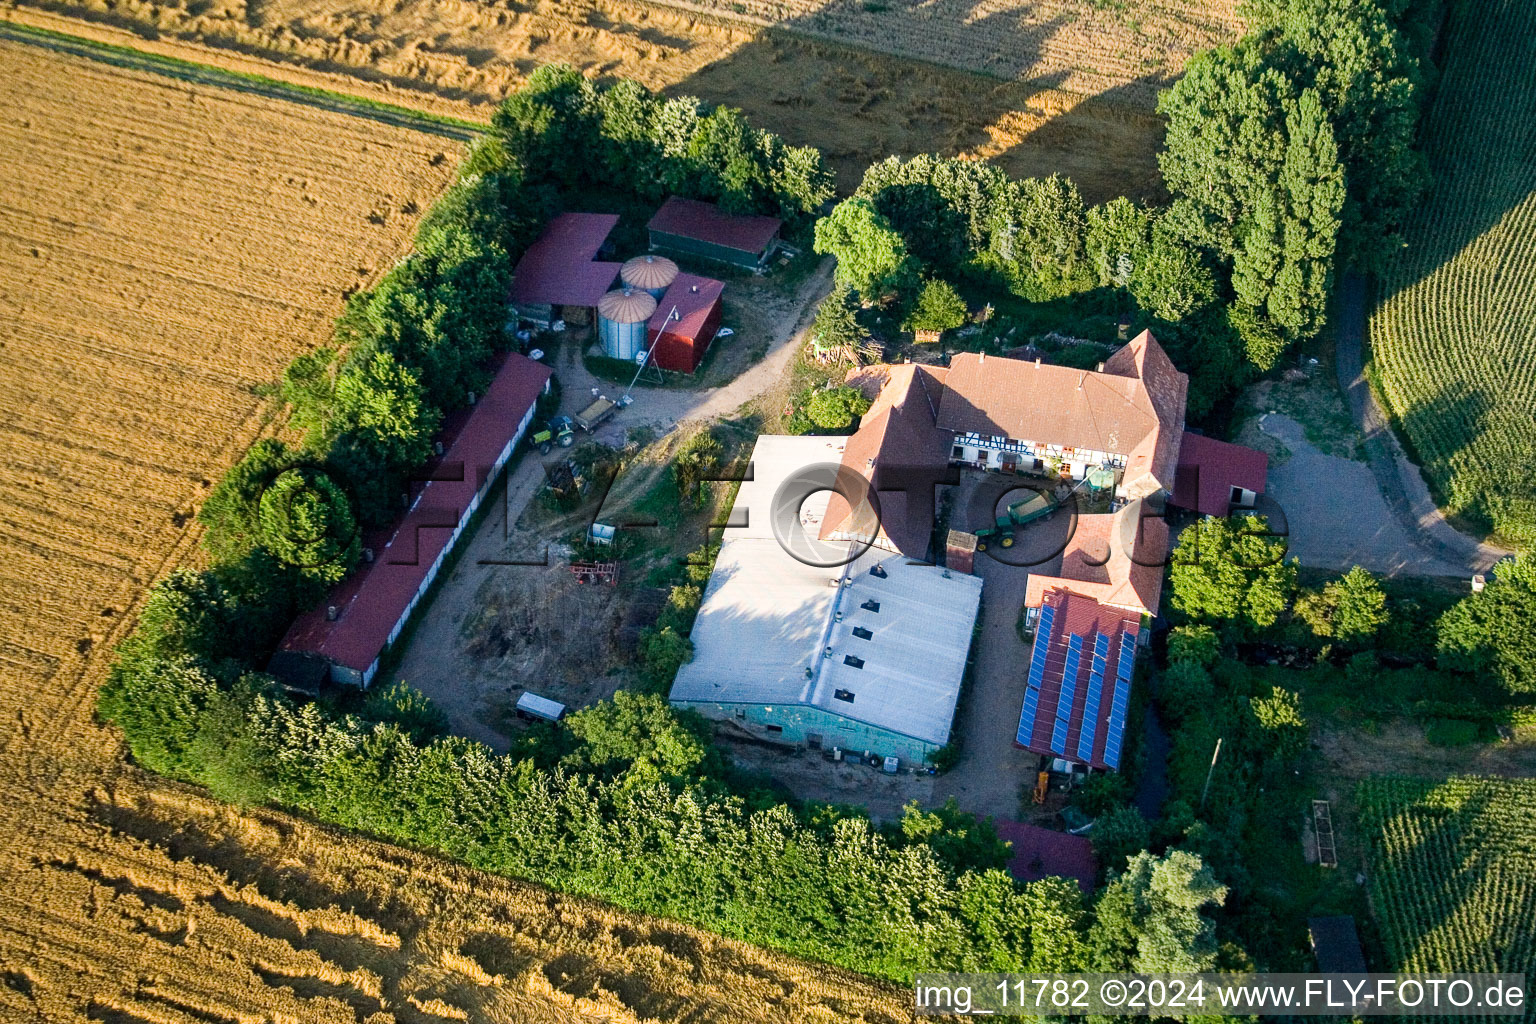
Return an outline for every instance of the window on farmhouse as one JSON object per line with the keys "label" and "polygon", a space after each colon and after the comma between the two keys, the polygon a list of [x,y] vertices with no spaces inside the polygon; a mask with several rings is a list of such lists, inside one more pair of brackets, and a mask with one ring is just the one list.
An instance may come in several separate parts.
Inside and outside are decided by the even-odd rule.
{"label": "window on farmhouse", "polygon": [[782,734],[783,728],[777,725],[767,725],[766,730],[769,734],[776,735]]}
{"label": "window on farmhouse", "polygon": [[834,697],[839,700],[851,703],[854,702],[855,694],[851,691],[844,689],[837,689],[834,693]]}
{"label": "window on farmhouse", "polygon": [[952,459],[962,459],[964,455],[964,447],[958,444],[953,446],[952,451]]}
{"label": "window on farmhouse", "polygon": [[822,734],[811,733],[807,733],[807,746],[811,749],[822,749],[823,739]]}
{"label": "window on farmhouse", "polygon": [[861,604],[860,608],[874,613],[878,613],[880,609],[880,602],[872,599],[868,599]]}
{"label": "window on farmhouse", "polygon": [[846,655],[844,661],[845,665],[858,669],[862,668],[864,664],[864,660],[852,655]]}
{"label": "window on farmhouse", "polygon": [[853,636],[865,640],[872,640],[872,631],[866,627],[860,626],[855,626],[852,631]]}

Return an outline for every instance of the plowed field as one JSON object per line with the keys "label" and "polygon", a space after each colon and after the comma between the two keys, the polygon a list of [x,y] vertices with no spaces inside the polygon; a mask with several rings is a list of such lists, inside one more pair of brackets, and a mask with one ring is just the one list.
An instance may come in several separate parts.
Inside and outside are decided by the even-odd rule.
{"label": "plowed field", "polygon": [[114,733],[92,724],[91,706],[111,649],[149,580],[196,555],[192,512],[210,484],[259,431],[269,408],[256,392],[294,354],[324,338],[347,290],[367,283],[402,253],[415,219],[447,181],[459,156],[457,143],[361,117],[160,77],[0,40],[0,735],[0,1020],[107,1021],[125,1024],[634,1020],[685,1015],[694,1020],[901,1020],[899,993],[684,928],[624,915],[265,812],[240,812],[126,766]]}

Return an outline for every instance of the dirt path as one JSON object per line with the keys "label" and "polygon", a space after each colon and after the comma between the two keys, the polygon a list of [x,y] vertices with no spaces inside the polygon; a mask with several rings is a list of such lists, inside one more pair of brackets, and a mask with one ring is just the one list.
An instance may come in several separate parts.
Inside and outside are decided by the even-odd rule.
{"label": "dirt path", "polygon": [[[517,535],[515,524],[544,481],[544,461],[559,461],[566,453],[558,449],[545,459],[527,452],[509,473],[504,502],[484,518],[457,564],[427,608],[418,614],[413,634],[396,669],[384,680],[402,679],[424,692],[448,714],[451,731],[505,751],[511,738],[502,728],[504,713],[522,687],[538,692],[540,680],[531,678],[519,659],[481,660],[467,652],[463,624],[482,607],[482,589],[490,580],[496,587],[561,588],[534,575],[557,571],[550,567],[503,564],[512,556],[538,559],[544,548],[533,538]],[[810,312],[830,287],[832,262],[827,260],[796,289],[769,341],[767,354],[726,386],[698,391],[663,388],[636,389],[634,402],[596,432],[597,439],[621,445],[628,430],[645,425],[666,434],[680,423],[729,415],[776,384],[788,371],[808,323]],[[623,390],[588,374],[573,346],[565,346],[556,371],[562,383],[564,412],[585,406],[593,386],[611,396]],[[584,623],[539,622],[539,630],[597,628],[610,607],[583,608]],[[617,683],[609,679],[590,679],[584,688],[592,701],[608,695]],[[588,604],[596,604],[613,591],[604,588],[581,597]],[[755,340],[737,335],[729,344],[749,344]]]}
{"label": "dirt path", "polygon": [[1427,556],[1462,567],[1468,572],[1484,570],[1511,551],[1476,541],[1453,528],[1437,507],[1420,472],[1405,453],[1376,402],[1363,373],[1363,340],[1366,323],[1366,280],[1360,274],[1346,274],[1339,284],[1339,315],[1336,327],[1336,373],[1354,419],[1365,439],[1365,450],[1372,473],[1392,515]]}

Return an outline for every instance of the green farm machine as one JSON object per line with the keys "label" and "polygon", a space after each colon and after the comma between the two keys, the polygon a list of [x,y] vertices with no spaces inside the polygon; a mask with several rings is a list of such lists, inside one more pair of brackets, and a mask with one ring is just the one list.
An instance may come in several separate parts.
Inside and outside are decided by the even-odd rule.
{"label": "green farm machine", "polygon": [[977,538],[977,550],[984,551],[995,541],[1000,548],[1009,548],[1014,544],[1014,530],[1035,521],[1050,518],[1060,503],[1048,492],[1039,492],[1032,497],[1009,505],[1004,514],[996,517],[994,526],[974,531]]}

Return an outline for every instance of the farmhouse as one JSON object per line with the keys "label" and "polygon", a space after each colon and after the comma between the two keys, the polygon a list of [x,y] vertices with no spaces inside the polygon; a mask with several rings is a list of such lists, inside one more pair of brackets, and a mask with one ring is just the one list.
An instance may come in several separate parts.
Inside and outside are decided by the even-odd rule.
{"label": "farmhouse", "polygon": [[515,267],[509,298],[518,318],[545,325],[561,319],[576,324],[592,323],[592,312],[619,275],[622,264],[597,260],[597,256],[609,254],[611,247],[607,238],[620,219],[617,215],[586,213],[563,213],[552,219],[541,237],[527,249]]}
{"label": "farmhouse", "polygon": [[445,452],[424,475],[428,478],[402,518],[368,561],[334,589],[325,602],[299,617],[282,640],[274,660],[274,671],[307,661],[326,665],[331,681],[364,687],[371,683],[383,652],[395,641],[532,420],[539,395],[549,386],[550,369],[520,354],[508,355],[484,394],[445,439]]}
{"label": "farmhouse", "polygon": [[1118,494],[1130,499],[1173,490],[1189,379],[1176,369],[1150,332],[1144,331],[1093,371],[966,353],[953,356],[936,425],[953,435],[951,461],[984,470],[1046,473],[1076,482],[1100,467],[1114,469]]}
{"label": "farmhouse", "polygon": [[651,248],[668,250],[755,270],[764,266],[778,238],[782,224],[779,219],[765,216],[742,216],[727,214],[713,203],[673,196],[667,199],[647,225]]}
{"label": "farmhouse", "polygon": [[[920,763],[948,741],[982,590],[981,579],[930,565],[915,564],[887,550],[846,541],[827,542],[825,548],[856,558],[830,570],[794,557],[778,539],[771,521],[774,497],[790,477],[810,467],[835,465],[843,454],[843,438],[760,436],[752,454],[753,479],[742,483],[729,521],[743,525],[726,531],[692,631],[695,659],[681,666],[670,694],[671,703],[735,725],[753,736],[815,748],[866,751]],[[814,537],[824,515],[811,496],[794,523]]]}
{"label": "farmhouse", "polygon": [[702,361],[720,326],[723,285],[720,281],[680,272],[657,302],[656,310],[647,325],[648,345],[652,352],[652,361],[662,369],[693,373]]}

